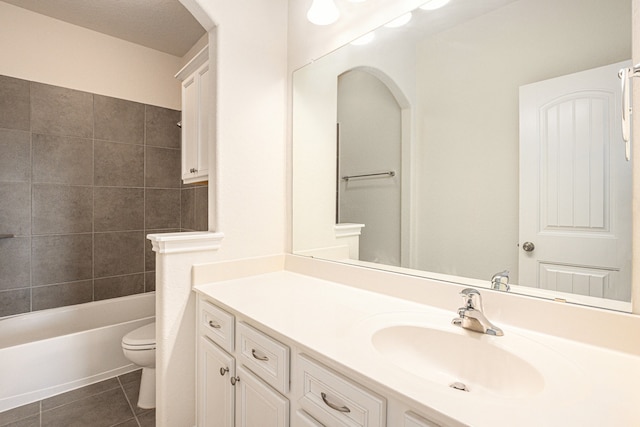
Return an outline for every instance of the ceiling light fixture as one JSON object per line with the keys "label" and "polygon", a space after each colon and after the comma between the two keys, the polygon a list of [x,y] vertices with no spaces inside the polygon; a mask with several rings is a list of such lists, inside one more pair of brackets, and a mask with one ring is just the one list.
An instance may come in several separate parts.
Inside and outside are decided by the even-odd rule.
{"label": "ceiling light fixture", "polygon": [[435,10],[442,7],[446,5],[451,0],[429,0],[421,6],[419,8],[423,10]]}
{"label": "ceiling light fixture", "polygon": [[412,17],[412,13],[410,12],[397,18],[393,20],[386,24],[385,23],[385,27],[390,28],[397,28],[405,25],[410,21]]}
{"label": "ceiling light fixture", "polygon": [[307,13],[307,19],[312,23],[316,25],[329,25],[337,21],[340,15],[340,14],[333,0],[313,0],[313,3]]}

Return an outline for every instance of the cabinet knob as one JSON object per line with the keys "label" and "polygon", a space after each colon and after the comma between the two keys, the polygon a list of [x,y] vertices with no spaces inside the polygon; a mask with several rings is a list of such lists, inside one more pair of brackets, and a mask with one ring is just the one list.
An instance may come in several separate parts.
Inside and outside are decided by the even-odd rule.
{"label": "cabinet knob", "polygon": [[191,168],[190,171],[192,173],[196,173],[197,171],[197,169],[195,168]]}
{"label": "cabinet knob", "polygon": [[238,381],[239,383],[240,379],[237,375],[236,377],[231,377],[230,380],[232,386],[235,386]]}
{"label": "cabinet knob", "polygon": [[230,368],[226,367],[227,368],[221,367],[219,371],[221,376],[224,376],[228,371],[229,373],[229,369]]}

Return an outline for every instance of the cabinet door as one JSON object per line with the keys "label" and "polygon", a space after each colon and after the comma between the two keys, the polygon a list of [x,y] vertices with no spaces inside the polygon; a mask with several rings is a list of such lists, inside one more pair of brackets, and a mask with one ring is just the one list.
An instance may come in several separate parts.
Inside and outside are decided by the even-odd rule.
{"label": "cabinet door", "polygon": [[205,337],[201,336],[199,340],[197,377],[198,386],[197,409],[198,427],[234,427],[234,412],[235,396],[234,389],[229,379],[235,375],[235,359]]}
{"label": "cabinet door", "polygon": [[198,136],[198,114],[199,92],[197,78],[197,72],[182,82],[182,130],[181,134],[182,138],[182,179],[186,180],[195,176],[193,171],[197,168],[198,154],[197,144]]}
{"label": "cabinet door", "polygon": [[289,427],[289,401],[259,379],[249,371],[239,366],[236,373],[240,380],[236,383],[236,418],[238,427]]}

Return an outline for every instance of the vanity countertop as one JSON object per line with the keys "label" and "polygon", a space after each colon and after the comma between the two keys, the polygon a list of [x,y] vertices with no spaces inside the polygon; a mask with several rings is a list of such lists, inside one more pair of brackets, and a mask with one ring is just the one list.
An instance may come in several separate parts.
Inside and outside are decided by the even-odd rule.
{"label": "vanity countertop", "polygon": [[[291,340],[300,346],[334,361],[346,371],[369,379],[395,397],[408,400],[427,416],[435,412],[473,427],[523,426],[640,426],[640,414],[636,409],[640,396],[640,357],[513,327],[503,324],[498,324],[504,331],[505,337],[492,337],[451,326],[450,322],[456,315],[457,305],[449,311],[288,271],[279,271],[245,278],[203,284],[193,287],[197,292],[225,307]],[[535,369],[544,372],[544,380],[534,378],[532,389],[518,387],[519,376],[517,370],[508,379],[513,384],[499,385],[504,390],[515,390],[513,397],[506,392],[463,392],[425,379],[407,363],[395,366],[371,345],[371,334],[381,328],[400,324],[420,325],[436,324],[449,333],[467,335],[469,339],[510,351]],[[473,353],[462,355],[473,371],[483,373],[483,362],[475,359]],[[426,344],[436,347],[440,342]]]}

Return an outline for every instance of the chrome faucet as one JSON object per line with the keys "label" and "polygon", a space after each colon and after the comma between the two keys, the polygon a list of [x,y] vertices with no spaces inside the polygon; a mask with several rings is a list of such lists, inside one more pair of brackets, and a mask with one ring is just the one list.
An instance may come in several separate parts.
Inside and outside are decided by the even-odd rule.
{"label": "chrome faucet", "polygon": [[[476,289],[468,288],[460,292],[460,294],[464,299],[465,306],[458,309],[458,317],[452,320],[452,324],[474,331],[491,335],[499,336],[503,336],[504,334],[502,330],[494,325],[487,319],[483,313],[482,299],[480,294]],[[479,303],[476,305],[475,299]]]}
{"label": "chrome faucet", "polygon": [[510,291],[509,278],[509,270],[504,270],[504,271],[494,274],[491,279],[491,285],[492,289],[504,291]]}

